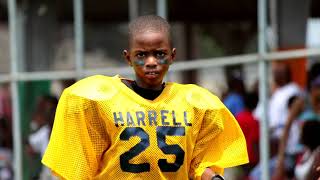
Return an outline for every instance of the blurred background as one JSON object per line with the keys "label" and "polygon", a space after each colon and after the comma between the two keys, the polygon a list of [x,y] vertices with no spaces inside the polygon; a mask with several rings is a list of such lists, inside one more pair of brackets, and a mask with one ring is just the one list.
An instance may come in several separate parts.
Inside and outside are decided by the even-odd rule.
{"label": "blurred background", "polygon": [[[133,72],[127,66],[121,52],[127,47],[127,23],[138,15],[157,14],[167,19],[172,26],[173,43],[177,50],[177,59],[167,76],[166,81],[198,84],[208,89],[218,96],[235,116],[244,132],[247,141],[250,163],[242,167],[227,169],[225,175],[229,179],[304,179],[316,177],[318,172],[311,168],[318,163],[319,138],[320,102],[320,0],[226,0],[222,1],[200,0],[122,0],[114,1],[92,0],[57,1],[47,0],[0,0],[0,179],[51,179],[46,169],[42,167],[40,161],[50,135],[56,103],[63,89],[73,84],[79,79],[95,74],[112,75],[119,74],[124,77],[133,78]],[[304,173],[301,167],[306,162],[312,164]]]}

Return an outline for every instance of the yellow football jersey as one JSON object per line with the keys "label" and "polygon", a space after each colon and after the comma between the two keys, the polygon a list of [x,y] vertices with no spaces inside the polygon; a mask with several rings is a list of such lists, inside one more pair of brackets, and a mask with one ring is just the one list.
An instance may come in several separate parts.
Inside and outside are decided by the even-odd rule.
{"label": "yellow football jersey", "polygon": [[248,162],[245,139],[241,130],[235,119],[219,99],[208,91],[196,85],[185,85],[167,82],[163,91],[155,100],[144,99],[124,84],[119,76],[110,77],[97,75],[82,80],[64,90],[58,105],[54,125],[49,144],[42,161],[48,167],[62,179],[153,179],[199,179],[206,167],[210,167],[217,172],[222,173],[224,168],[243,164]]}

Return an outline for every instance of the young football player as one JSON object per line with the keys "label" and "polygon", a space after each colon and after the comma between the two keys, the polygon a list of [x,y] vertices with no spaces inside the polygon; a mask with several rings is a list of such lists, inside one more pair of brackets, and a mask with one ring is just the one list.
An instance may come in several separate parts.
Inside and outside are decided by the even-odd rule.
{"label": "young football player", "polygon": [[171,42],[170,26],[167,21],[160,17],[152,15],[138,17],[129,24],[129,30],[128,49],[123,51],[124,57],[135,73],[135,79],[131,80],[118,76],[110,77],[99,75],[86,78],[78,82],[65,90],[60,98],[50,141],[42,162],[47,166],[59,177],[63,179],[182,179],[223,179],[222,175],[224,168],[243,164],[248,162],[245,139],[239,126],[232,115],[218,98],[205,89],[192,84],[186,85],[170,82],[163,82],[164,77],[175,58],[176,51]]}

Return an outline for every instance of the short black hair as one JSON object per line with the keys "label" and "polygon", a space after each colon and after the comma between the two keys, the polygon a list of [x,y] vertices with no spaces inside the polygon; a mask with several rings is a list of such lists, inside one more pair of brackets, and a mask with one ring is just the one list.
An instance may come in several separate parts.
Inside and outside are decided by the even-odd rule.
{"label": "short black hair", "polygon": [[308,147],[312,150],[316,149],[320,144],[320,137],[319,139],[320,133],[320,122],[317,120],[308,120],[303,124],[301,136],[301,143],[307,146]]}
{"label": "short black hair", "polygon": [[249,92],[245,94],[244,97],[244,102],[245,106],[249,111],[253,111],[256,107],[258,103],[258,98],[259,100],[258,94],[253,92]]}
{"label": "short black hair", "polygon": [[313,64],[310,69],[308,73],[308,78],[307,87],[309,91],[311,89],[311,85],[314,80],[319,76],[320,76],[320,62],[316,62],[318,63]]}
{"label": "short black hair", "polygon": [[171,45],[171,27],[169,23],[163,18],[159,16],[155,15],[147,15],[143,16],[140,16],[129,23],[128,30],[128,32],[129,44],[135,34],[139,33],[148,32],[163,32],[167,34]]}

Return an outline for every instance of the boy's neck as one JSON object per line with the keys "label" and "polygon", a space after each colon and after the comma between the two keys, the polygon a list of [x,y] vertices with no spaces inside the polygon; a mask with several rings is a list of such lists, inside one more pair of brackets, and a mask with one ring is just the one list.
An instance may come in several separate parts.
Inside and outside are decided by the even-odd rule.
{"label": "boy's neck", "polygon": [[157,98],[162,92],[165,86],[165,83],[162,84],[160,89],[158,90],[149,89],[143,88],[139,86],[138,85],[135,80],[134,82],[133,80],[132,85],[132,89],[138,94],[142,97],[149,100],[153,100]]}
{"label": "boy's neck", "polygon": [[151,90],[155,91],[162,90],[164,85],[164,83],[161,83],[157,85],[148,85],[139,81],[140,80],[134,80],[133,83],[133,85],[138,86],[140,88],[142,88],[146,90]]}
{"label": "boy's neck", "polygon": [[165,87],[165,83],[162,83],[162,84],[159,90],[156,90],[144,88],[139,86],[136,82],[137,81],[132,81],[124,80],[126,81],[122,81],[125,85],[131,89],[136,93],[142,97],[149,100],[153,100],[157,98],[162,92]]}

